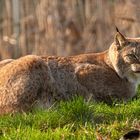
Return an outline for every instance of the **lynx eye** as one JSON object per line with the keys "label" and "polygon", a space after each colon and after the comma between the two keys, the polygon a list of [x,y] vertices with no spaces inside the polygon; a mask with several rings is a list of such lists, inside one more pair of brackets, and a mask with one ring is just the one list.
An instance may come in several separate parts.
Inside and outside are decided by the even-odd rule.
{"label": "lynx eye", "polygon": [[137,59],[136,55],[134,54],[130,54],[126,56],[130,57],[128,58],[133,58]]}
{"label": "lynx eye", "polygon": [[129,54],[125,56],[125,58],[126,62],[131,63],[139,61],[138,60],[137,56],[134,54]]}

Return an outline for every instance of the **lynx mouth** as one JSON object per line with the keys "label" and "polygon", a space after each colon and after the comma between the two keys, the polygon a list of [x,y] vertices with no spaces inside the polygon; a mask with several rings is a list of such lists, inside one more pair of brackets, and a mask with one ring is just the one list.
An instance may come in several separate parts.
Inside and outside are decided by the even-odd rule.
{"label": "lynx mouth", "polygon": [[134,73],[139,74],[140,72],[140,71],[133,71]]}

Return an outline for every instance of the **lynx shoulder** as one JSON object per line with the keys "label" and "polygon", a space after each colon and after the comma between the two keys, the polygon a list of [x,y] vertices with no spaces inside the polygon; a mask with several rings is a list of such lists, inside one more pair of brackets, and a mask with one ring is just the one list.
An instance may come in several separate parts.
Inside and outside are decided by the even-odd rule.
{"label": "lynx shoulder", "polygon": [[1,61],[0,62],[0,68],[1,68],[7,64],[15,60],[11,59],[6,59]]}
{"label": "lynx shoulder", "polygon": [[114,38],[114,41],[111,45],[108,50],[100,53],[92,53],[84,54],[73,56],[66,57],[50,56],[39,56],[31,55],[25,56],[15,60],[9,61],[3,65],[0,69],[0,114],[3,114],[15,112],[20,112],[30,110],[34,106],[44,107],[45,108],[51,105],[55,102],[62,100],[67,100],[75,96],[82,96],[86,99],[89,99],[97,101],[103,101],[109,103],[115,100],[121,100],[126,101],[134,96],[135,96],[137,84],[139,83],[140,73],[140,38],[128,38],[123,36],[118,30]]}

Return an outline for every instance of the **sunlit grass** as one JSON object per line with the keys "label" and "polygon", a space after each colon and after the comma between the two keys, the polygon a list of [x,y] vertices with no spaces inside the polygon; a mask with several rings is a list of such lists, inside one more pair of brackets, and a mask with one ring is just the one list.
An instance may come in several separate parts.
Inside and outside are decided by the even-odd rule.
{"label": "sunlit grass", "polygon": [[48,110],[41,110],[37,109],[29,113],[1,116],[0,119],[0,139],[5,140],[57,140],[66,139],[75,140],[79,139],[85,140],[89,139],[93,140],[98,138],[97,137],[109,138],[112,140],[116,140],[122,136],[126,132],[140,126],[140,99],[135,99],[126,103],[121,103],[110,105],[112,106],[102,103],[86,102],[81,98],[75,98],[68,102],[60,102],[60,104],[55,107],[53,107]]}

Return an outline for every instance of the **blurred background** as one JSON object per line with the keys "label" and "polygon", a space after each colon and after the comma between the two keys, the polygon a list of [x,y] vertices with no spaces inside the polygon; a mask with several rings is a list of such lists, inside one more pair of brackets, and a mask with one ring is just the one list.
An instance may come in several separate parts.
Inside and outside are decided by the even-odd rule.
{"label": "blurred background", "polygon": [[24,55],[28,54],[47,55],[54,55],[65,56],[88,52],[99,52],[104,50],[108,48],[112,42],[115,32],[115,25],[119,28],[121,32],[130,37],[135,37],[140,36],[140,0],[0,0],[0,59],[11,58],[17,58]]}

